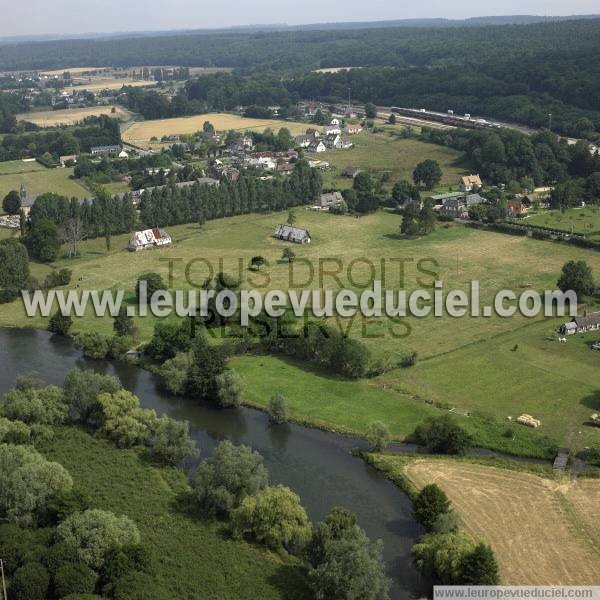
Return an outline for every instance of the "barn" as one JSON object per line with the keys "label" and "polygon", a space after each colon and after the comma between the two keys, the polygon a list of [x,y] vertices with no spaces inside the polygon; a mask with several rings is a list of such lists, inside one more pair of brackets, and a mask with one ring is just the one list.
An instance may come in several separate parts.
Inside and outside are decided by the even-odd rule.
{"label": "barn", "polygon": [[143,250],[148,248],[163,247],[171,244],[172,242],[170,235],[163,230],[156,228],[138,231],[133,234],[129,242],[128,249],[133,252]]}

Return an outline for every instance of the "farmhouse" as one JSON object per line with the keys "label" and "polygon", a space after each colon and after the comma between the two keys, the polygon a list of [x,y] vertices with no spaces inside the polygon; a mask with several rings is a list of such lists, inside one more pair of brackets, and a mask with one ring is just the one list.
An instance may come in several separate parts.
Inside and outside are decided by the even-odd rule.
{"label": "farmhouse", "polygon": [[77,156],[76,154],[73,154],[69,155],[63,155],[59,157],[59,162],[60,160],[61,167],[65,167],[67,163],[71,162],[72,163],[76,163],[77,161]]}
{"label": "farmhouse", "polygon": [[459,189],[463,192],[470,192],[479,189],[483,186],[479,174],[476,175],[470,175],[462,177],[459,183]]}
{"label": "farmhouse", "polygon": [[309,146],[314,139],[313,136],[307,135],[300,135],[295,137],[295,144],[300,147],[305,148]]}
{"label": "farmhouse", "polygon": [[166,246],[170,245],[172,242],[171,238],[168,233],[158,228],[148,229],[149,230],[138,231],[133,234],[129,242],[128,249],[131,251],[138,251],[150,248]]}
{"label": "farmhouse", "polygon": [[327,135],[325,143],[328,148],[333,149],[341,149],[342,145],[342,139],[338,133],[332,133]]}
{"label": "farmhouse", "polygon": [[442,205],[439,209],[440,214],[450,217],[457,218],[468,218],[468,212],[470,207],[484,203],[485,199],[478,194],[462,194],[459,196],[454,196],[444,199]]}
{"label": "farmhouse", "polygon": [[106,146],[94,146],[90,148],[91,155],[119,155],[122,151],[122,147],[119,145],[110,145]]}
{"label": "farmhouse", "polygon": [[277,165],[276,172],[279,174],[287,175],[291,174],[294,170],[295,168],[295,164],[291,163],[282,163]]}
{"label": "farmhouse", "polygon": [[293,243],[303,244],[310,243],[311,241],[310,233],[305,229],[294,227],[287,225],[281,224],[276,227],[274,234],[274,237],[281,240],[295,242]]}
{"label": "farmhouse", "polygon": [[344,201],[342,194],[338,191],[333,191],[335,192],[325,193],[320,196],[319,203],[319,207],[323,209],[328,209],[334,206],[338,205]]}
{"label": "farmhouse", "polygon": [[586,316],[579,316],[575,317],[569,322],[564,324],[559,328],[559,332],[563,334],[570,335],[574,334],[600,330],[600,312],[595,312]]}
{"label": "farmhouse", "polygon": [[520,200],[512,200],[507,202],[507,207],[508,215],[511,217],[520,217],[528,213],[528,207]]}

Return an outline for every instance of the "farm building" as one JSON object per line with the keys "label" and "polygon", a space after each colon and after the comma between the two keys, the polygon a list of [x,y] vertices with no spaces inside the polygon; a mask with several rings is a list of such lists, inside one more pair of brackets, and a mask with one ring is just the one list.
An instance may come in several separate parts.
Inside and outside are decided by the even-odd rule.
{"label": "farm building", "polygon": [[326,145],[321,141],[320,140],[316,140],[316,141],[311,142],[307,148],[307,151],[316,153],[325,152],[327,149]]}
{"label": "farm building", "polygon": [[362,131],[362,127],[358,124],[351,124],[347,125],[345,130],[346,134],[351,135],[353,135],[361,132]]}
{"label": "farm building", "polygon": [[274,234],[274,237],[281,240],[294,242],[300,244],[310,243],[311,241],[310,233],[305,229],[294,227],[287,225],[281,224],[276,227]]}
{"label": "farm building", "polygon": [[600,330],[600,312],[596,312],[586,316],[579,316],[575,317],[569,322],[562,325],[559,329],[559,333],[570,335],[574,334]]}
{"label": "farm building", "polygon": [[129,242],[128,249],[131,251],[140,251],[148,248],[161,247],[169,245],[172,243],[171,237],[165,231],[158,228],[148,229],[149,230],[138,231],[133,234]]}
{"label": "farm building", "polygon": [[342,194],[338,191],[333,192],[321,194],[319,202],[319,207],[325,209],[338,205],[344,201]]}
{"label": "farm building", "polygon": [[520,200],[512,200],[507,203],[507,207],[508,215],[512,217],[519,217],[528,213],[528,208],[525,203]]}
{"label": "farm building", "polygon": [[470,175],[462,177],[459,183],[459,189],[463,192],[470,192],[479,189],[483,186],[479,175]]}
{"label": "farm building", "polygon": [[347,166],[342,172],[342,176],[350,178],[355,178],[358,174],[362,172],[362,169],[355,167]]}

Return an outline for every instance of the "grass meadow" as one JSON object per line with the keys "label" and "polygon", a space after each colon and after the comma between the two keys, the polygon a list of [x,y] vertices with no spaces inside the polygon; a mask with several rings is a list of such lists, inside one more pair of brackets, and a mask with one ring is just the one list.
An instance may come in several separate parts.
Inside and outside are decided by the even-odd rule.
{"label": "grass meadow", "polygon": [[571,233],[583,234],[591,239],[600,240],[600,207],[596,206],[587,206],[584,208],[570,209],[565,211],[553,210],[544,211],[533,214],[524,221],[525,224],[530,224],[553,228]]}
{"label": "grass meadow", "polygon": [[[423,417],[452,409],[458,414],[469,412],[473,417],[459,416],[481,443],[513,452],[536,454],[536,446],[529,442],[545,435],[576,448],[600,441],[600,431],[585,424],[590,414],[600,408],[600,388],[597,377],[600,354],[589,349],[600,335],[576,336],[559,345],[555,329],[563,319],[479,317],[407,317],[393,323],[389,318],[333,320],[331,324],[366,343],[375,357],[396,359],[412,351],[418,352],[418,364],[410,369],[395,369],[373,380],[350,382],[326,376],[304,365],[270,357],[243,357],[232,361],[248,380],[248,401],[263,406],[273,391],[281,391],[288,397],[294,418],[361,434],[375,418],[386,422],[395,438],[404,438]],[[470,229],[455,224],[443,225],[427,238],[405,239],[398,234],[400,217],[383,211],[357,219],[298,209],[296,225],[308,228],[314,242],[308,246],[292,246],[297,256],[290,281],[290,266],[279,259],[287,244],[272,238],[274,226],[285,221],[286,214],[248,215],[207,222],[203,227],[193,224],[166,228],[173,238],[173,247],[130,254],[126,250],[128,235],[114,237],[108,253],[103,239],[85,241],[78,259],[62,258],[46,269],[67,267],[73,270],[73,289],[126,290],[126,300],[133,302],[135,280],[143,271],[158,271],[169,281],[169,260],[172,264],[171,290],[199,286],[210,273],[201,258],[210,262],[214,272],[223,270],[241,277],[245,289],[328,289],[353,288],[359,293],[370,279],[384,279],[383,289],[431,287],[435,273],[446,289],[469,290],[471,279],[480,281],[482,306],[499,290],[553,289],[565,261],[582,258],[600,273],[600,254],[563,244]],[[46,318],[26,318],[21,302],[0,306],[0,325],[46,328]],[[89,309],[85,317],[75,320],[73,331],[97,330],[110,335],[113,319],[95,317]],[[534,432],[506,420],[527,412],[543,420],[541,429]],[[140,343],[150,339],[156,318],[136,318]],[[247,269],[251,256],[262,255],[269,263],[257,274]]]}
{"label": "grass meadow", "polygon": [[133,450],[118,449],[108,441],[94,437],[73,427],[56,428],[54,437],[40,450],[49,458],[60,463],[70,472],[76,486],[94,500],[92,506],[130,517],[138,526],[143,542],[150,551],[156,574],[156,585],[152,598],[159,600],[174,598],[181,600],[210,599],[214,600],[299,599],[307,597],[304,580],[298,564],[294,559],[280,556],[258,546],[230,539],[224,523],[204,520],[194,508],[185,474],[179,469],[154,466]]}
{"label": "grass meadow", "polygon": [[51,192],[70,197],[86,198],[90,196],[90,192],[76,181],[69,177],[74,173],[72,168],[47,169],[38,163],[17,161],[0,162],[0,198],[4,198],[9,191],[20,189],[21,184],[25,184],[28,192],[32,194],[41,194],[47,192]]}
{"label": "grass meadow", "polygon": [[387,131],[383,133],[370,134],[366,131],[349,137],[355,146],[347,150],[333,150],[310,156],[329,162],[333,169],[324,173],[324,187],[343,189],[352,187],[352,179],[341,176],[346,167],[358,167],[375,175],[387,177],[387,185],[392,185],[399,180],[404,179],[412,181],[412,173],[417,164],[429,158],[439,162],[443,175],[437,191],[447,191],[451,187],[457,187],[460,177],[468,173],[461,159],[462,153],[446,147],[430,144],[414,139],[403,139]]}

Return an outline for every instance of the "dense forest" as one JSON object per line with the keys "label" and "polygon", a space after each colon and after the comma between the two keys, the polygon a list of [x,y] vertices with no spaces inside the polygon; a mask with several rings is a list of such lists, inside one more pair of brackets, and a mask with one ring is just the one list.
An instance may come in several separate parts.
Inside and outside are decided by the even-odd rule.
{"label": "dense forest", "polygon": [[[162,116],[200,111],[200,101],[212,108],[226,108],[235,100],[243,104],[288,104],[294,97],[346,100],[350,89],[354,100],[385,105],[400,105],[471,113],[539,127],[547,124],[551,112],[557,132],[581,136],[600,130],[600,62],[597,57],[600,46],[600,19],[579,20],[515,25],[468,27],[387,27],[367,29],[301,30],[198,33],[98,40],[66,40],[0,46],[0,69],[32,69],[86,66],[136,66],[152,64],[178,64],[184,66],[232,67],[237,75],[256,75],[246,85],[238,79],[202,79],[188,86],[187,97],[180,98],[169,108],[164,98],[151,97],[156,106],[141,113]],[[345,66],[368,67],[340,73],[313,73],[312,68]],[[196,101],[191,107],[185,105],[185,100]]]}

